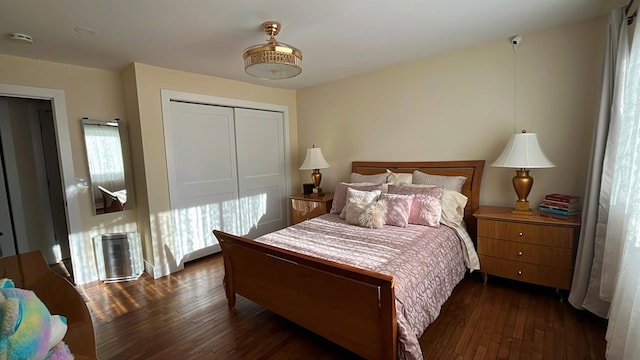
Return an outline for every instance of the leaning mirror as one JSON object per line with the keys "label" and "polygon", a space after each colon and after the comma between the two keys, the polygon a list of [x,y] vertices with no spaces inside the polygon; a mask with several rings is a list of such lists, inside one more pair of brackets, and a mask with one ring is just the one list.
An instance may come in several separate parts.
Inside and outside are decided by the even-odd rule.
{"label": "leaning mirror", "polygon": [[96,215],[132,209],[133,205],[132,194],[128,185],[128,152],[126,132],[126,127],[117,119],[108,121],[82,118],[84,137],[86,147],[93,207]]}

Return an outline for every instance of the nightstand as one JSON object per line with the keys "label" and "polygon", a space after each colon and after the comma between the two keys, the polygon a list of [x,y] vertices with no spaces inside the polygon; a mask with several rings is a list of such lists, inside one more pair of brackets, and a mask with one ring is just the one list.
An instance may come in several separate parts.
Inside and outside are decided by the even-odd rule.
{"label": "nightstand", "polygon": [[514,215],[509,207],[495,207],[485,206],[480,208],[473,214],[477,219],[477,249],[480,260],[481,271],[486,281],[486,275],[494,275],[540,285],[549,286],[558,289],[570,289],[573,275],[574,254],[579,234],[580,224],[580,216],[573,216],[560,219],[556,217],[542,216],[536,210],[532,216]]}
{"label": "nightstand", "polygon": [[293,222],[295,224],[330,212],[333,200],[333,193],[324,193],[319,195],[305,194],[291,195],[291,203]]}

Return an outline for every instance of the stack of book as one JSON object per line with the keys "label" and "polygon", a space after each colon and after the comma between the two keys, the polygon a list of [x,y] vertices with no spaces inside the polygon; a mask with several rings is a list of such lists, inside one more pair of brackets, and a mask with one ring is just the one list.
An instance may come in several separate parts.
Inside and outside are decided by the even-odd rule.
{"label": "stack of book", "polygon": [[544,200],[539,206],[539,210],[542,215],[547,214],[551,214],[565,216],[579,215],[582,206],[580,197],[576,196],[561,194],[550,194],[545,196]]}

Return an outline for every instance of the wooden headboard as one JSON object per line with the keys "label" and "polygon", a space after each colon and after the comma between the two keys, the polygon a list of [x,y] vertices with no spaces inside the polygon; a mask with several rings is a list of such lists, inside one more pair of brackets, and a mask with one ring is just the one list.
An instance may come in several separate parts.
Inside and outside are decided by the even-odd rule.
{"label": "wooden headboard", "polygon": [[476,237],[476,223],[475,218],[471,215],[479,208],[479,201],[480,187],[485,160],[472,160],[468,161],[445,161],[419,162],[365,161],[352,161],[352,172],[363,174],[371,174],[384,173],[388,169],[396,173],[412,173],[417,170],[428,174],[446,176],[465,176],[467,179],[462,188],[462,193],[469,199],[465,208],[465,221],[469,233],[474,241]]}

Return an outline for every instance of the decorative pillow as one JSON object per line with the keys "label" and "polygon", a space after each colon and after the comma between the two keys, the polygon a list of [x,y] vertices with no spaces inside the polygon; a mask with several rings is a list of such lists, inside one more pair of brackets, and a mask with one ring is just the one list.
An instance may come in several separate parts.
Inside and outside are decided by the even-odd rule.
{"label": "decorative pillow", "polygon": [[467,178],[463,176],[444,176],[427,174],[416,170],[413,174],[413,184],[432,185],[441,187],[448,190],[453,190],[459,192],[461,192],[463,186]]}
{"label": "decorative pillow", "polygon": [[388,175],[387,182],[387,183],[392,184],[412,184],[413,178],[413,174],[409,173],[395,173],[388,169],[386,171]]}
{"label": "decorative pillow", "polygon": [[346,204],[347,190],[350,188],[367,191],[376,190],[381,190],[381,184],[363,183],[348,183],[342,182],[337,184],[334,192],[334,196],[330,213],[335,214],[340,214]]}
{"label": "decorative pillow", "polygon": [[385,201],[387,209],[385,216],[385,224],[402,227],[406,227],[409,222],[409,218],[414,195],[405,195],[384,193],[380,195],[379,202]]}
{"label": "decorative pillow", "polygon": [[349,224],[355,225],[359,225],[359,218],[364,212],[369,204],[367,203],[354,202],[350,202],[345,206],[343,211],[345,220]]}
{"label": "decorative pillow", "polygon": [[442,208],[441,223],[450,226],[456,226],[463,223],[465,211],[465,207],[467,203],[468,199],[466,196],[456,191],[447,190],[445,188],[442,201]]}
{"label": "decorative pillow", "polygon": [[379,184],[386,183],[388,174],[386,173],[374,174],[370,175],[366,175],[355,173],[351,173],[351,182],[354,183],[361,183],[366,182]]}
{"label": "decorative pillow", "polygon": [[413,200],[409,219],[409,223],[412,224],[425,225],[433,227],[439,227],[442,209],[441,201],[444,189],[440,187],[411,187],[399,185],[389,185],[388,190],[389,194],[415,195]]}
{"label": "decorative pillow", "polygon": [[357,225],[364,227],[375,229],[381,229],[385,223],[385,216],[387,209],[387,205],[385,201],[376,201],[378,202],[373,202],[367,205],[362,213],[358,216],[357,220]]}
{"label": "decorative pillow", "polygon": [[368,204],[376,201],[381,193],[381,190],[364,191],[351,188],[347,190],[346,204],[341,213],[340,214],[340,218],[345,218],[347,206],[351,203],[364,203]]}
{"label": "decorative pillow", "polygon": [[[445,189],[442,198],[442,212],[440,222],[443,224],[450,226],[456,226],[463,223],[465,206],[466,206],[468,199],[466,196],[456,191]],[[400,186],[417,188],[432,187],[434,186],[432,185],[401,184]]]}

